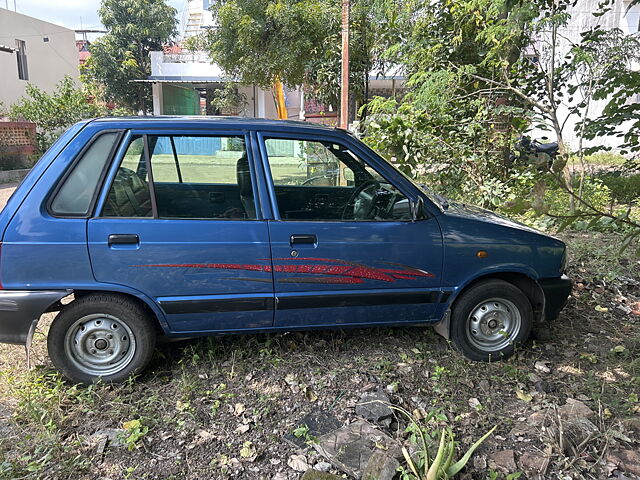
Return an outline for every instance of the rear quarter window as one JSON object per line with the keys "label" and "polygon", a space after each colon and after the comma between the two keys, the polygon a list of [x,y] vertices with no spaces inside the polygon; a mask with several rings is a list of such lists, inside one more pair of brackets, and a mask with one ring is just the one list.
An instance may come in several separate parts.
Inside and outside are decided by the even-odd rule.
{"label": "rear quarter window", "polygon": [[81,155],[80,159],[75,162],[70,173],[64,177],[60,186],[50,204],[50,212],[59,216],[83,216],[88,214],[93,199],[102,174],[119,137],[119,132],[110,132],[99,135]]}

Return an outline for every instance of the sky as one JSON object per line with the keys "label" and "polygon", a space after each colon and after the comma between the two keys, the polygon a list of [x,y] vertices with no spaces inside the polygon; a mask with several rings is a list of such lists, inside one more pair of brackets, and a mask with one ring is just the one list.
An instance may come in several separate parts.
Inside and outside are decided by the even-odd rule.
{"label": "sky", "polygon": [[[0,0],[0,8],[8,8],[14,11],[14,1],[17,12],[72,29],[98,29],[102,28],[97,14],[100,4],[100,0],[59,0],[55,1],[45,0]],[[178,19],[180,19],[181,13],[187,0],[168,0],[168,3],[172,5],[178,12]],[[88,38],[91,40],[96,36],[92,36]]]}

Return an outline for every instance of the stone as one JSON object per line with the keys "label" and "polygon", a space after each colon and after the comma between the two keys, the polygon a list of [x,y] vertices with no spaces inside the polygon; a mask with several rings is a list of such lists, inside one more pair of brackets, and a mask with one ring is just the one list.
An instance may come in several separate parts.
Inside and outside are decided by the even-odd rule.
{"label": "stone", "polygon": [[390,401],[388,396],[381,390],[371,392],[367,392],[363,394],[355,408],[356,414],[372,422],[378,422],[393,415],[393,410],[389,407]]}
{"label": "stone", "polygon": [[487,464],[486,457],[481,455],[477,456],[473,456],[473,465],[475,469],[479,471],[483,471],[487,469]]}
{"label": "stone", "polygon": [[[335,417],[323,411],[314,411],[300,419],[293,427],[292,429],[294,429],[301,425],[305,425],[309,428],[308,437],[318,437],[341,427],[340,421]],[[297,448],[307,448],[306,438],[302,437],[297,437],[292,433],[288,433],[283,439]]]}
{"label": "stone", "polygon": [[555,385],[545,380],[541,380],[539,381],[534,383],[534,386],[536,390],[540,393],[549,393],[555,391],[556,389]]}
{"label": "stone", "polygon": [[97,431],[86,439],[85,442],[90,447],[96,447],[102,449],[103,451],[108,442],[108,444],[113,447],[120,447],[124,446],[124,442],[121,440],[124,429],[106,428]]}
{"label": "stone", "polygon": [[568,420],[574,418],[581,417],[591,419],[595,417],[595,413],[587,406],[583,402],[571,398],[567,398],[566,404],[558,408],[558,413],[560,417],[564,420]]}
{"label": "stone", "polygon": [[606,457],[607,462],[613,463],[618,467],[628,473],[640,476],[640,452],[631,450],[615,450],[608,453]]}
{"label": "stone", "polygon": [[322,461],[321,461],[317,463],[316,463],[313,468],[318,471],[323,472],[329,472],[332,466],[330,463]]}
{"label": "stone", "polygon": [[321,472],[316,470],[307,470],[303,475],[300,480],[343,480],[342,477],[329,473],[325,472]]}
{"label": "stone", "polygon": [[520,456],[518,463],[521,469],[528,473],[534,473],[540,475],[544,475],[548,466],[549,462],[549,457],[544,454],[535,452],[526,452]]}
{"label": "stone", "polygon": [[388,455],[385,451],[377,450],[371,456],[363,472],[362,477],[363,480],[392,480],[396,474],[400,464],[398,460]]}
{"label": "stone", "polygon": [[366,421],[360,420],[349,425],[319,437],[313,447],[338,469],[356,478],[361,478],[373,454],[380,450],[384,451],[389,458],[401,458],[401,450],[396,441]]}
{"label": "stone", "polygon": [[514,455],[514,451],[510,449],[506,450],[500,451],[491,455],[489,459],[489,467],[495,470],[499,470],[502,472],[507,474],[515,472],[517,468]]}

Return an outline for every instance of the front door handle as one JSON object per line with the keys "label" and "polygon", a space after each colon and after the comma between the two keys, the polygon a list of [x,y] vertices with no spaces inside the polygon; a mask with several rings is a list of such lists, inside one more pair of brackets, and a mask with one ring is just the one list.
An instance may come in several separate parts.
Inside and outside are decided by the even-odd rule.
{"label": "front door handle", "polygon": [[293,248],[294,245],[313,245],[317,244],[317,236],[314,234],[292,234],[290,237],[290,244]]}
{"label": "front door handle", "polygon": [[111,234],[108,238],[108,246],[119,245],[139,245],[139,236],[136,234]]}

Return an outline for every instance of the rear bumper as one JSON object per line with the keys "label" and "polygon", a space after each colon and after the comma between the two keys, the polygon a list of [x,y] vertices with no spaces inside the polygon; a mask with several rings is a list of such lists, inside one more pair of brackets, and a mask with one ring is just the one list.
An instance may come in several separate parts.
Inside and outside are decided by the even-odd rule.
{"label": "rear bumper", "polygon": [[544,293],[545,299],[545,318],[548,320],[554,320],[558,317],[560,312],[567,303],[573,284],[572,280],[565,275],[562,275],[561,277],[539,280],[539,283]]}
{"label": "rear bumper", "polygon": [[23,345],[27,345],[41,315],[54,303],[71,293],[70,291],[64,290],[34,291],[0,290],[0,342]]}

